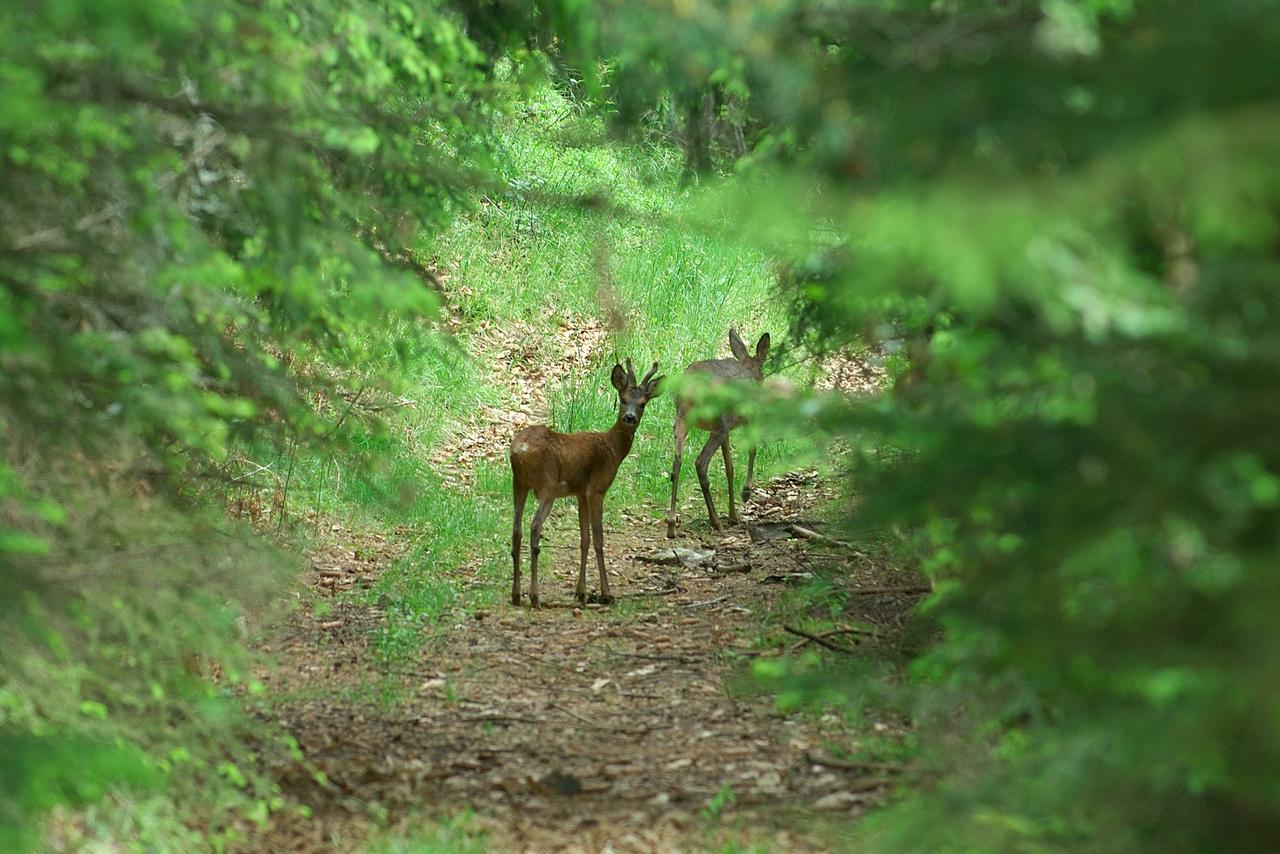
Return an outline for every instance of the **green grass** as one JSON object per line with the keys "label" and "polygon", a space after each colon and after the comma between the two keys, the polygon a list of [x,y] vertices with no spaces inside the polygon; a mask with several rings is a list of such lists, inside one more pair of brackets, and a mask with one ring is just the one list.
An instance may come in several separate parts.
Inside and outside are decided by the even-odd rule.
{"label": "green grass", "polygon": [[[606,137],[600,127],[551,90],[522,107],[520,118],[499,125],[504,172],[514,178],[511,192],[486,202],[423,250],[449,271],[448,289],[456,297],[465,335],[482,323],[525,322],[544,325],[548,320],[603,317],[600,294],[607,284],[625,318],[625,327],[610,334],[592,370],[548,389],[554,426],[560,430],[607,429],[616,415],[616,400],[607,376],[614,360],[630,356],[638,366],[658,360],[664,373],[675,375],[694,360],[727,355],[727,330],[734,325],[752,340],[767,329],[779,341],[788,324],[785,313],[774,293],[774,281],[765,256],[747,251],[729,234],[687,230],[679,216],[694,200],[679,185],[680,159],[674,150],[628,146]],[[614,495],[632,504],[664,506],[671,455],[672,401],[664,396],[650,406],[631,457],[621,470]],[[784,467],[791,449],[775,444],[761,448],[757,475],[766,478]],[[608,204],[585,206],[579,199],[600,196]],[[565,146],[566,133],[576,144]]]}
{"label": "green grass", "polygon": [[[693,201],[679,186],[680,159],[676,151],[621,144],[555,92],[548,91],[497,127],[503,171],[512,178],[508,193],[482,201],[446,233],[420,248],[448,271],[448,289],[462,319],[461,336],[484,334],[483,329],[522,322],[551,332],[555,323],[608,318],[600,294],[610,289],[626,325],[609,333],[589,371],[563,379],[546,390],[555,430],[606,430],[616,418],[617,401],[608,376],[615,359],[632,358],[640,371],[656,360],[667,375],[676,375],[691,361],[727,355],[727,330],[735,325],[752,341],[767,329],[778,343],[787,325],[765,257],[744,251],[731,235],[686,230],[679,225],[681,211]],[[479,606],[503,599],[509,571],[510,485],[506,463],[481,465],[472,491],[435,490],[415,503],[405,517],[422,531],[411,552],[378,586],[396,604],[379,646],[388,655],[408,653],[440,613],[460,603],[454,569],[469,559],[494,586],[470,599]],[[662,517],[669,497],[674,407],[669,394],[651,403],[605,506],[609,525],[617,526],[621,508]],[[451,420],[467,416],[481,402],[501,405],[506,394],[479,381],[486,367],[460,360],[424,360],[419,397],[429,402],[433,424],[417,431],[421,452],[448,435]],[[789,442],[766,442],[759,450],[755,475],[759,482],[788,468],[795,447]],[[695,430],[686,452],[681,505],[691,519],[702,507],[691,465],[705,435]],[[737,490],[745,477],[745,445],[735,450]],[[725,502],[722,473],[714,478],[717,500]],[[535,354],[546,342],[533,338],[528,345]],[[603,199],[603,204],[582,205],[583,198]]]}
{"label": "green grass", "polygon": [[[505,599],[509,580],[510,476],[505,460],[481,463],[467,486],[448,486],[431,461],[434,450],[446,447],[481,406],[507,405],[509,392],[489,382],[493,367],[467,356],[467,339],[520,323],[532,327],[527,345],[532,361],[549,357],[556,323],[579,329],[585,320],[607,321],[611,299],[626,321],[608,334],[588,371],[556,381],[546,390],[553,428],[564,431],[609,429],[618,407],[608,374],[615,360],[631,357],[641,372],[654,360],[672,377],[691,361],[728,355],[727,330],[736,326],[751,343],[766,329],[779,347],[788,324],[764,256],[744,250],[729,231],[688,230],[680,216],[695,200],[679,186],[680,154],[667,148],[631,146],[606,136],[599,120],[581,114],[575,105],[549,89],[496,125],[501,169],[511,182],[507,192],[481,199],[444,234],[423,239],[417,250],[443,271],[449,298],[461,322],[456,341],[422,326],[404,325],[375,332],[396,339],[395,346],[370,344],[370,352],[396,353],[409,379],[389,432],[361,437],[359,444],[385,461],[372,477],[353,478],[335,457],[290,460],[290,490],[305,505],[369,527],[394,528],[408,549],[371,589],[355,596],[384,605],[388,617],[373,641],[388,664],[415,654],[438,633],[442,615],[457,607],[487,607]],[[617,527],[623,509],[663,517],[669,497],[674,405],[670,394],[652,401],[606,503],[606,525]],[[692,468],[706,434],[694,430],[685,451],[681,503],[684,518],[701,519],[702,503]],[[756,482],[788,469],[797,444],[767,440],[758,450]],[[745,436],[735,433],[735,490],[740,490],[746,471]],[[726,501],[722,469],[715,463],[712,488],[723,510]],[[460,584],[463,566],[484,583],[466,589]],[[549,524],[563,526],[567,517],[558,513]],[[272,470],[285,471],[286,460],[275,460]]]}
{"label": "green grass", "polygon": [[[420,489],[412,506],[405,509],[405,517],[413,531],[411,549],[385,572],[366,596],[371,601],[382,600],[386,605],[386,620],[376,639],[379,654],[388,661],[410,655],[438,632],[439,617],[465,599],[459,585],[461,565],[477,561],[476,572],[496,585],[509,560],[509,476],[499,464],[487,463],[477,469],[474,487],[465,493],[431,481]],[[470,599],[472,605],[489,604],[494,594],[486,592]],[[432,478],[428,471],[422,477]]]}

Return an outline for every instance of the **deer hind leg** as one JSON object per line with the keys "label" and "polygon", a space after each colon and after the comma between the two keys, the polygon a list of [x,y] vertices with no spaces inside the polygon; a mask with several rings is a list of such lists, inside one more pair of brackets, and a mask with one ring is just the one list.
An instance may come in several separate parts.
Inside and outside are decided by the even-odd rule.
{"label": "deer hind leg", "polygon": [[591,514],[592,535],[599,573],[600,585],[600,601],[605,604],[612,604],[614,599],[610,591],[604,557],[603,542],[603,527],[602,523],[604,494],[588,498]]}
{"label": "deer hind leg", "polygon": [[589,502],[585,496],[578,496],[578,516],[580,532],[580,567],[575,592],[578,602],[584,604],[586,600],[586,569],[591,538]]}
{"label": "deer hind leg", "polygon": [[711,494],[708,472],[710,460],[719,446],[727,439],[727,431],[719,426],[712,434],[696,460],[696,470],[707,508],[710,522],[713,528],[718,531],[722,531],[723,527],[717,514]]}
{"label": "deer hind leg", "polygon": [[750,500],[753,490],[754,463],[756,456],[756,449],[753,445],[749,450],[747,473],[741,496],[744,503]]}
{"label": "deer hind leg", "polygon": [[734,473],[729,436],[727,434],[724,441],[720,446],[722,454],[726,476],[728,491],[728,516],[731,523],[737,524],[741,522],[735,506],[734,485]]}
{"label": "deer hind leg", "polygon": [[540,607],[540,601],[538,592],[537,573],[540,550],[540,541],[544,522],[552,507],[554,499],[541,500],[532,520],[530,536],[531,543],[530,588],[530,599],[531,607],[536,608]]}
{"label": "deer hind leg", "polygon": [[674,443],[674,456],[670,475],[671,481],[671,496],[667,520],[667,538],[674,538],[678,522],[677,497],[682,464],[682,455],[689,428],[683,416],[678,412],[675,420],[673,433]]}
{"label": "deer hind leg", "polygon": [[512,605],[519,606],[521,601],[520,580],[520,554],[524,509],[529,490],[515,487],[513,491],[514,503],[514,517],[511,553],[513,562]]}

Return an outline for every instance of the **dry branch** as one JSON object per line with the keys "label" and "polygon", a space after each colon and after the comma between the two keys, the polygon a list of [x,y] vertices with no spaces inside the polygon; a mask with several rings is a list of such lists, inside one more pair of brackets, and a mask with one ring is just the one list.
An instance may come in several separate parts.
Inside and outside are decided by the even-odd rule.
{"label": "dry branch", "polygon": [[798,524],[790,524],[785,528],[795,536],[799,538],[826,543],[850,550],[861,556],[866,556],[852,544],[846,541],[837,539]]}
{"label": "dry branch", "polygon": [[681,603],[681,607],[693,609],[710,606],[726,600],[730,598],[731,594],[726,594],[707,600],[699,602]]}
{"label": "dry branch", "polygon": [[821,635],[816,635],[784,624],[783,629],[787,632],[806,639],[834,651],[849,654],[856,653],[856,650],[836,644],[831,642]]}
{"label": "dry branch", "polygon": [[868,587],[852,589],[848,591],[851,595],[866,595],[895,593],[910,594],[925,594],[933,592],[932,586],[928,585],[914,585],[912,586],[892,586]]}
{"label": "dry branch", "polygon": [[807,751],[804,756],[807,762],[814,765],[841,770],[854,770],[863,771],[870,770],[894,773],[900,773],[905,769],[901,766],[893,764],[854,760],[843,760],[822,756],[812,751]]}

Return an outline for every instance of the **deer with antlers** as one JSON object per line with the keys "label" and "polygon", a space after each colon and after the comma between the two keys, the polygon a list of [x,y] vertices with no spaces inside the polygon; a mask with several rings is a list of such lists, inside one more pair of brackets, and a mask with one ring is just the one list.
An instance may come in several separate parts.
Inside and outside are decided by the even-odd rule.
{"label": "deer with antlers", "polygon": [[629,358],[625,368],[615,363],[610,379],[619,396],[619,414],[611,429],[605,432],[558,433],[542,425],[523,429],[513,437],[510,454],[513,477],[514,519],[512,541],[513,576],[512,605],[521,605],[520,551],[524,506],[531,490],[539,501],[530,528],[530,571],[529,600],[532,608],[540,607],[537,573],[542,527],[557,497],[577,497],[580,537],[580,567],[575,591],[578,602],[586,602],[586,569],[588,553],[593,537],[600,580],[600,602],[612,603],[604,560],[602,516],[604,498],[631,446],[647,402],[659,394],[658,362],[654,363],[642,380],[637,381]]}
{"label": "deer with antlers", "polygon": [[[728,486],[728,515],[731,523],[740,522],[734,502],[734,476],[729,439],[730,432],[744,421],[742,417],[732,412],[724,413],[712,419],[690,423],[690,413],[695,405],[694,396],[684,392],[677,401],[674,428],[674,458],[671,471],[671,497],[667,520],[667,537],[675,538],[678,521],[677,496],[684,445],[691,425],[709,431],[710,437],[697,458],[695,466],[712,527],[718,531],[724,530],[711,495],[708,471],[711,459],[717,449],[721,449]],[[758,341],[753,356],[734,329],[729,330],[729,343],[734,358],[698,361],[687,366],[686,375],[699,376],[712,382],[762,381],[764,364],[770,347],[770,335],[766,331]],[[752,491],[756,448],[750,447],[747,473],[742,492],[742,501],[748,501]]]}

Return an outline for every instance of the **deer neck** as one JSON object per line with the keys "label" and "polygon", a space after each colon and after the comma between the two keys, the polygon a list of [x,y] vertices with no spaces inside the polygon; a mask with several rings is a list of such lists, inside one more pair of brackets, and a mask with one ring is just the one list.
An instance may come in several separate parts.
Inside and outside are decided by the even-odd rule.
{"label": "deer neck", "polygon": [[628,455],[631,449],[638,424],[625,424],[620,414],[607,435],[611,446],[619,463]]}

